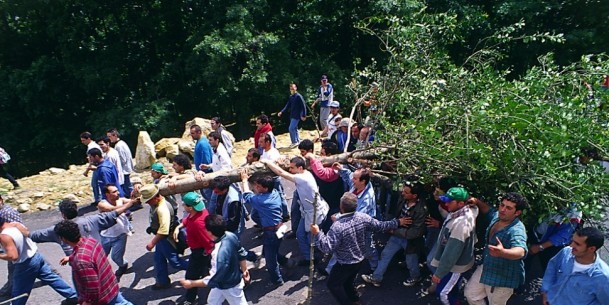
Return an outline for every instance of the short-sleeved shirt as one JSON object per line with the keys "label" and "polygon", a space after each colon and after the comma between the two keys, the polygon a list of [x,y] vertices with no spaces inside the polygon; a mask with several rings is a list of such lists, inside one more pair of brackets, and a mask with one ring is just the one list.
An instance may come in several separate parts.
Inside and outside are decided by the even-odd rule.
{"label": "short-sleeved shirt", "polygon": [[264,150],[263,151],[263,152],[261,156],[260,155],[260,160],[266,160],[275,161],[281,157],[281,155],[277,149],[273,147],[268,151]]}
{"label": "short-sleeved shirt", "polygon": [[491,228],[496,224],[499,219],[496,215],[488,227],[486,235],[487,237],[487,245],[484,251],[484,258],[483,262],[484,266],[480,281],[483,284],[495,287],[500,287],[517,288],[524,282],[525,272],[523,259],[515,260],[510,260],[498,257],[494,257],[489,254],[488,244],[497,245],[496,239],[499,238],[506,249],[510,249],[516,247],[524,248],[526,256],[527,247],[526,243],[527,237],[525,228],[522,222],[517,218],[509,225],[495,232],[494,236],[489,236]]}

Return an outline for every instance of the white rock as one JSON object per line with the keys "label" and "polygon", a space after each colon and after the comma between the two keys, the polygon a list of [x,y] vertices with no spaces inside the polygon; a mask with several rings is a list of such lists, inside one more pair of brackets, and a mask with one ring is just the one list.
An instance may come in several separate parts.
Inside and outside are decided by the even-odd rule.
{"label": "white rock", "polygon": [[36,199],[43,198],[45,196],[44,192],[36,192],[34,193],[33,193],[32,197]]}
{"label": "white rock", "polygon": [[30,209],[30,204],[24,203],[18,205],[17,210],[18,212],[23,213],[28,212]]}
{"label": "white rock", "polygon": [[28,204],[28,205],[32,203],[33,202],[32,199],[28,198],[20,198],[22,199],[17,199],[16,202],[18,205],[24,204]]}
{"label": "white rock", "polygon": [[140,170],[144,170],[150,167],[156,160],[156,155],[155,151],[154,144],[150,138],[149,134],[145,131],[140,131],[138,137],[138,144],[136,148],[135,165],[135,169]]}
{"label": "white rock", "polygon": [[47,204],[43,203],[39,203],[35,206],[38,210],[42,211],[51,209],[51,206]]}
{"label": "white rock", "polygon": [[48,173],[49,171],[52,175],[56,175],[66,172],[66,170],[61,168],[58,168],[52,167],[48,169]]}
{"label": "white rock", "polygon": [[194,155],[195,142],[191,140],[193,139],[188,140],[184,139],[180,139],[177,144],[180,152],[184,154],[189,155],[192,159]]}
{"label": "white rock", "polygon": [[190,141],[194,141],[190,135],[190,127],[195,124],[200,126],[202,130],[202,136],[207,137],[208,134],[212,131],[211,126],[211,120],[196,117],[192,120],[185,123],[185,131],[183,132],[182,139],[185,139]]}
{"label": "white rock", "polygon": [[63,200],[67,200],[71,201],[75,203],[79,203],[81,202],[79,198],[76,195],[72,194],[68,194],[63,197]]}

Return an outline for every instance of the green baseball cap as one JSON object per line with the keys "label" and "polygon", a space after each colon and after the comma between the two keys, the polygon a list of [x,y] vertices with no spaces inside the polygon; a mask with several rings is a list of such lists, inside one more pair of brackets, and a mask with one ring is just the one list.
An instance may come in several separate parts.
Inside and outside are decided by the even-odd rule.
{"label": "green baseball cap", "polygon": [[470,198],[469,194],[464,188],[460,187],[453,187],[448,190],[445,194],[446,195],[439,196],[441,201],[446,203],[450,202],[454,200],[459,201],[466,201]]}
{"label": "green baseball cap", "polygon": [[200,195],[194,192],[188,192],[182,196],[182,201],[183,201],[185,205],[192,207],[194,210],[198,211],[202,211],[205,207],[205,205]]}
{"label": "green baseball cap", "polygon": [[164,175],[167,175],[168,173],[166,169],[165,169],[163,164],[159,162],[157,162],[153,164],[152,163],[151,170],[155,171]]}

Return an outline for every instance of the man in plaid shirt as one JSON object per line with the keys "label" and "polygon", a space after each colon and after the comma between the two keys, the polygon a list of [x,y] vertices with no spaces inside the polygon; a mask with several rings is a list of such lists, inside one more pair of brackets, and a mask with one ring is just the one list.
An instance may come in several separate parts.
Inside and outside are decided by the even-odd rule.
{"label": "man in plaid shirt", "polygon": [[353,283],[356,276],[367,253],[367,237],[370,231],[380,232],[397,229],[400,225],[405,226],[408,221],[404,218],[381,222],[364,213],[356,212],[358,199],[356,195],[350,192],[346,192],[342,197],[340,201],[340,208],[341,214],[339,218],[331,227],[327,235],[320,231],[318,225],[311,225],[311,233],[316,236],[316,243],[323,252],[327,253],[332,252],[338,262],[333,266],[328,279],[327,285],[332,294],[339,304],[359,304],[359,297]]}
{"label": "man in plaid shirt", "polygon": [[81,236],[78,224],[69,220],[63,220],[55,226],[54,231],[61,238],[63,242],[69,245],[74,249],[72,253],[69,257],[65,257],[60,261],[63,266],[69,262],[72,268],[73,279],[77,290],[79,304],[86,305],[133,305],[132,303],[124,299],[119,290],[118,283],[104,252],[101,246],[95,239]]}
{"label": "man in plaid shirt", "polygon": [[524,225],[519,218],[523,210],[528,207],[526,199],[518,193],[506,193],[502,199],[498,211],[486,231],[486,246],[484,252],[483,264],[478,267],[466,285],[464,293],[470,305],[486,305],[485,297],[489,299],[489,304],[496,305],[505,305],[515,289],[524,283],[525,273],[523,260],[527,253],[527,247],[526,243],[527,237]]}

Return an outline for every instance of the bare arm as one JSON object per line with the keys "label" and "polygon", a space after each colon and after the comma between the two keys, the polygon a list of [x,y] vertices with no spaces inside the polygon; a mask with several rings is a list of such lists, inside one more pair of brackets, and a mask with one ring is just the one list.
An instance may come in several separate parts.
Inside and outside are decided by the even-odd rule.
{"label": "bare arm", "polygon": [[8,235],[2,234],[4,235],[0,235],[0,242],[5,252],[4,253],[0,253],[0,259],[10,261],[14,261],[18,259],[18,253],[14,242],[12,238]]}
{"label": "bare arm", "polygon": [[292,182],[296,182],[295,181],[294,175],[291,174],[287,172],[282,169],[274,162],[266,160],[260,160],[260,162],[264,164],[272,171],[277,175],[286,179]]}

